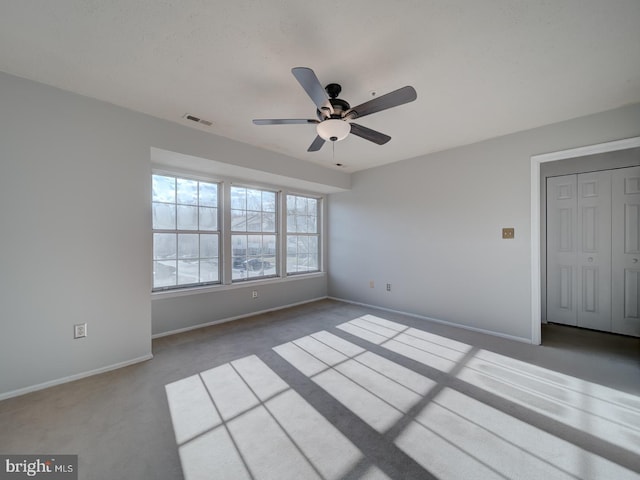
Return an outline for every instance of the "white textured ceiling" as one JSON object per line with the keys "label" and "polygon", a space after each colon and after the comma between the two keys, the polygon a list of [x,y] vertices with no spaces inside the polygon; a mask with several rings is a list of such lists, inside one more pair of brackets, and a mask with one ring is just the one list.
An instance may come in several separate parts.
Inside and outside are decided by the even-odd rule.
{"label": "white textured ceiling", "polygon": [[[355,171],[640,101],[640,0],[227,0],[0,0],[0,70],[196,128],[333,168],[333,163],[343,163],[345,171]],[[390,135],[393,139],[382,147],[352,135],[335,145],[335,158],[329,143],[316,153],[305,152],[316,134],[313,125],[254,126],[252,118],[314,118],[315,106],[289,71],[296,66],[312,67],[323,84],[338,82],[344,87],[340,97],[355,105],[408,84],[416,87],[417,101],[363,118],[358,123]],[[186,112],[214,122],[209,128],[181,118]]]}

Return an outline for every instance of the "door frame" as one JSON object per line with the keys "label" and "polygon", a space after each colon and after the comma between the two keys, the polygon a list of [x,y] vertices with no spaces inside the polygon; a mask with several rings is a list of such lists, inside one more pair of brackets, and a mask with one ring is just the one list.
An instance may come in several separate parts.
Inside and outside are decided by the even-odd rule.
{"label": "door frame", "polygon": [[542,299],[541,294],[541,217],[540,213],[541,203],[541,181],[540,168],[542,163],[579,157],[590,155],[640,147],[640,136],[630,138],[547,153],[530,156],[531,166],[531,270],[532,274],[531,289],[531,343],[535,345],[541,344]]}

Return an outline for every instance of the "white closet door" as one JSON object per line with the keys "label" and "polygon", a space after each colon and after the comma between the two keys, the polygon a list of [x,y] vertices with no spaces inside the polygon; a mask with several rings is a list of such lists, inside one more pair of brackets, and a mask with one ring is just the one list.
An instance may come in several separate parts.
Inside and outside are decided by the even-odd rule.
{"label": "white closet door", "polygon": [[576,245],[577,215],[577,174],[547,178],[547,321],[577,326],[576,269],[577,250]]}
{"label": "white closet door", "polygon": [[611,234],[612,230],[611,209],[611,170],[577,175],[577,245],[576,266],[577,326],[611,332]]}
{"label": "white closet door", "polygon": [[612,246],[613,250],[612,273],[612,286],[613,303],[612,314],[612,332],[640,336],[640,297],[639,293],[640,285],[640,167],[631,167],[613,171],[612,175],[613,191],[613,217]]}

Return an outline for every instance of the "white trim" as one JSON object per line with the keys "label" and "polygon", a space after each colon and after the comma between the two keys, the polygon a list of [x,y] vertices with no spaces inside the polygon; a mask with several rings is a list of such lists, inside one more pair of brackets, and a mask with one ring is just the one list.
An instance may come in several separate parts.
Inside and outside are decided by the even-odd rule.
{"label": "white trim", "polygon": [[322,297],[319,297],[294,303],[263,310],[250,312],[248,313],[204,323],[169,331],[155,334],[150,338],[154,339],[174,335],[211,326],[229,322],[240,319],[262,314],[281,310],[305,304],[327,299],[327,295]]}
{"label": "white trim", "polygon": [[0,393],[0,401],[34,392],[40,390],[85,378],[132,365],[149,360],[153,358],[153,354],[152,353],[123,362],[121,362],[96,369],[49,381],[39,384],[3,393]]}
{"label": "white trim", "polygon": [[541,344],[541,277],[540,236],[541,232],[540,217],[540,190],[541,186],[540,165],[547,162],[633,148],[640,147],[640,136],[625,139],[586,146],[531,156],[531,278],[531,343],[537,345]]}
{"label": "white trim", "polygon": [[419,319],[444,325],[489,335],[529,344],[531,343],[530,339],[522,337],[514,336],[493,331],[451,322],[434,318],[403,311],[373,305],[344,299],[335,297],[328,297],[328,299],[361,306],[388,312],[400,314]]}

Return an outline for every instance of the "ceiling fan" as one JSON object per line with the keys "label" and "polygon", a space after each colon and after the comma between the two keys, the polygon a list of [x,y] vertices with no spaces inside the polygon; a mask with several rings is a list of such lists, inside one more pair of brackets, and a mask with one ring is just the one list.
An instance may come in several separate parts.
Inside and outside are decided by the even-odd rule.
{"label": "ceiling fan", "polygon": [[314,71],[306,67],[296,67],[291,69],[294,76],[315,104],[317,108],[317,119],[254,119],[253,123],[257,125],[308,124],[316,124],[317,136],[308,148],[309,152],[318,151],[326,141],[338,141],[344,139],[350,133],[380,145],[387,143],[392,137],[352,122],[355,119],[410,102],[417,98],[417,94],[414,88],[409,85],[356,106],[352,107],[344,100],[337,98],[341,91],[341,85],[332,82],[323,88]]}

